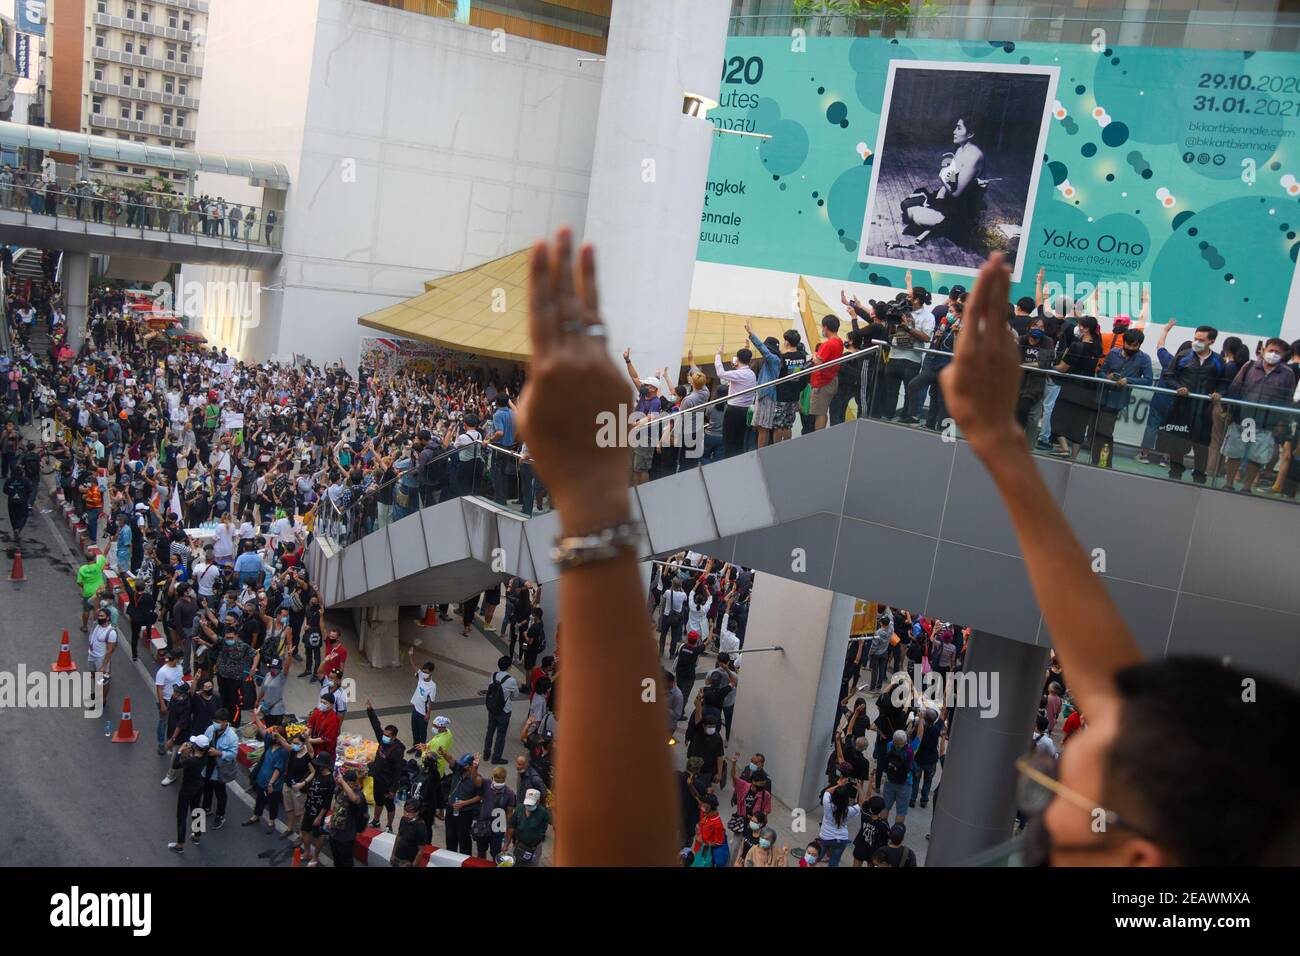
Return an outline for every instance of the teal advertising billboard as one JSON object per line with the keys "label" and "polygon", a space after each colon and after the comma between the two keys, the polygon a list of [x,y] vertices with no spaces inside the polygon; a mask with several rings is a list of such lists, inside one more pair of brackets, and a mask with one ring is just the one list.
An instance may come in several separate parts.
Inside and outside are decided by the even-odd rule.
{"label": "teal advertising billboard", "polygon": [[1099,284],[1158,289],[1159,320],[1176,316],[1182,326],[1208,322],[1247,335],[1279,334],[1300,244],[1300,58],[1297,54],[887,38],[735,37],[729,40],[718,106],[707,115],[718,127],[754,136],[718,136],[713,144],[698,260],[898,287],[911,268],[914,283],[939,291],[963,283],[996,248],[1012,259],[1016,296],[1031,294],[1040,268],[1052,286],[1081,301]]}

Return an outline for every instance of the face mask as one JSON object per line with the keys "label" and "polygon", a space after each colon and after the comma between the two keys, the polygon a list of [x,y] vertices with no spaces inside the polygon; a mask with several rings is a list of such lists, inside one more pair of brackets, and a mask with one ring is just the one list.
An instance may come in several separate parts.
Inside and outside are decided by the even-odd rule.
{"label": "face mask", "polygon": [[492,784],[492,788],[495,790],[500,790],[504,789],[506,785],[505,782],[495,782],[495,780]]}
{"label": "face mask", "polygon": [[1035,340],[1039,339],[1044,335],[1043,330],[1039,329],[1031,329],[1028,334],[1030,338]]}
{"label": "face mask", "polygon": [[319,702],[316,709],[323,712],[327,710],[327,704],[324,702]]}
{"label": "face mask", "polygon": [[765,838],[759,838],[759,846],[763,849],[770,849],[772,844],[771,841]]}
{"label": "face mask", "polygon": [[304,751],[305,747],[303,744],[293,744],[292,747],[293,752],[300,753]]}
{"label": "face mask", "polygon": [[751,761],[748,764],[748,768],[751,773],[759,769],[758,765],[755,762]]}
{"label": "face mask", "polygon": [[712,727],[706,727],[705,730],[706,735],[714,735],[716,732],[716,728]]}
{"label": "face mask", "polygon": [[804,858],[805,863],[810,866],[814,865],[817,860],[817,855],[809,853],[805,853]]}
{"label": "face mask", "polygon": [[1209,343],[1197,340],[1192,342],[1192,350],[1198,354],[1206,351],[1209,347]]}
{"label": "face mask", "polygon": [[1276,365],[1281,361],[1282,357],[1281,352],[1271,351],[1264,352],[1264,360],[1267,365]]}
{"label": "face mask", "polygon": [[383,735],[381,738],[382,743],[386,745],[392,743],[392,738],[387,735]]}
{"label": "face mask", "polygon": [[760,823],[753,821],[749,821],[749,827],[751,831],[758,831],[760,828]]}

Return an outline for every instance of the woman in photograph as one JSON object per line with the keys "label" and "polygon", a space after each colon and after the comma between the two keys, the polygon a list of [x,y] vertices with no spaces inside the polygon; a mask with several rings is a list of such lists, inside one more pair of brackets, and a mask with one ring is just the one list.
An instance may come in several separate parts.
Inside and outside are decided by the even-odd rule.
{"label": "woman in photograph", "polygon": [[979,182],[984,170],[984,154],[975,142],[979,126],[970,116],[958,116],[952,130],[953,152],[944,154],[939,171],[940,188],[934,191],[927,189],[923,194],[910,196],[902,203],[902,213],[909,226],[922,230],[927,233],[942,225],[949,234],[959,234],[966,230],[973,218],[981,187]]}

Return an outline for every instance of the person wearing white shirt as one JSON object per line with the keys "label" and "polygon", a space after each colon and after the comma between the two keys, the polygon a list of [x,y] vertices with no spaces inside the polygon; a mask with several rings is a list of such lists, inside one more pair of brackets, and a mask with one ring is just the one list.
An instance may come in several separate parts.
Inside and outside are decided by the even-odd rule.
{"label": "person wearing white shirt", "polygon": [[103,673],[106,679],[109,673],[111,656],[116,649],[118,638],[117,630],[112,624],[108,609],[101,607],[96,614],[96,626],[88,633],[88,665],[93,674]]}
{"label": "person wearing white shirt", "polygon": [[235,531],[233,524],[229,521],[228,516],[223,515],[221,519],[213,530],[213,552],[217,563],[225,565],[233,562],[235,547],[234,535]]}
{"label": "person wearing white shirt", "polygon": [[728,457],[744,451],[748,412],[756,397],[755,393],[738,394],[757,385],[757,378],[750,366],[753,356],[750,348],[742,348],[736,354],[729,367],[723,367],[721,350],[715,356],[715,370],[719,378],[728,383],[728,394],[723,423],[723,439],[724,455]]}
{"label": "person wearing white shirt", "polygon": [[180,656],[175,650],[169,650],[165,656],[165,663],[158,668],[155,677],[155,691],[159,712],[157,724],[157,750],[160,756],[166,753],[168,703],[171,699],[176,685],[184,682],[184,670],[180,663]]}
{"label": "person wearing white shirt", "polygon": [[[417,683],[411,698],[412,713],[411,717],[412,737],[415,744],[426,744],[430,716],[433,704],[436,700],[437,686],[433,679],[434,663],[427,660],[415,673]],[[410,652],[413,658],[414,648]]]}

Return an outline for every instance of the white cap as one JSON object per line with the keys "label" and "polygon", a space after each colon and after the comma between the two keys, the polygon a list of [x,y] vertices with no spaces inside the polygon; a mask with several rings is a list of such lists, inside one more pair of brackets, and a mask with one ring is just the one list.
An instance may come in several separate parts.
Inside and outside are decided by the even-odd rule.
{"label": "white cap", "polygon": [[209,738],[203,734],[189,737],[189,742],[202,749],[207,749],[210,745]]}
{"label": "white cap", "polygon": [[641,379],[642,385],[652,388],[662,392],[663,390],[663,385],[657,377],[652,376]]}
{"label": "white cap", "polygon": [[539,804],[541,796],[540,792],[536,789],[527,789],[524,799],[524,806],[536,806]]}
{"label": "white cap", "polygon": [[432,725],[440,729],[444,729],[450,725],[450,719],[442,714],[433,718]]}

